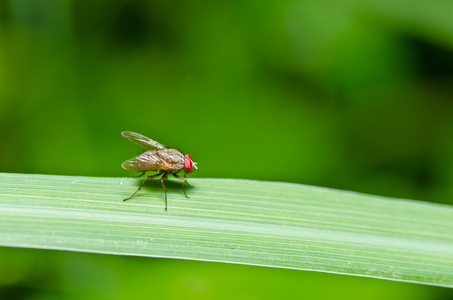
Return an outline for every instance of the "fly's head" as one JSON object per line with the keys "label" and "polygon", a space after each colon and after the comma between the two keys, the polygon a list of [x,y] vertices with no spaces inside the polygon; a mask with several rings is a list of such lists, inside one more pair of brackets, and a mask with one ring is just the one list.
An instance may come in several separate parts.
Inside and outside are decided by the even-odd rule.
{"label": "fly's head", "polygon": [[193,161],[189,154],[185,154],[184,164],[184,168],[186,173],[190,173],[197,169],[197,163]]}

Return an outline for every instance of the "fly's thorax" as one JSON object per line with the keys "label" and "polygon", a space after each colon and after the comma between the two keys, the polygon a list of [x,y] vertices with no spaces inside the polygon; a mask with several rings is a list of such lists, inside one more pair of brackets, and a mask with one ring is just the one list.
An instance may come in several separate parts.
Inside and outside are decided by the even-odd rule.
{"label": "fly's thorax", "polygon": [[173,173],[179,172],[180,170],[184,168],[184,155],[179,151],[175,149],[163,149],[161,150],[157,150],[158,154],[166,166],[165,169],[172,172]]}

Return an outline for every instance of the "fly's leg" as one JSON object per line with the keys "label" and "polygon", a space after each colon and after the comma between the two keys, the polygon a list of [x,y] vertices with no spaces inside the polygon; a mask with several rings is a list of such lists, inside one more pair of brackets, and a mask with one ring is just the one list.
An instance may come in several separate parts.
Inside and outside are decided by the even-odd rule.
{"label": "fly's leg", "polygon": [[138,189],[129,197],[125,199],[122,200],[125,201],[126,201],[132,198],[133,197],[140,191],[146,180],[154,178],[162,174],[163,173],[159,173],[157,174],[145,177]]}
{"label": "fly's leg", "polygon": [[189,198],[191,198],[187,196],[185,189],[185,184],[186,184],[190,187],[191,187],[188,183],[187,179],[186,177],[182,177],[176,174],[173,174],[175,178],[179,179],[184,181],[182,185],[183,191],[186,197]]}
{"label": "fly's leg", "polygon": [[161,182],[164,189],[165,195],[165,211],[167,211],[167,193],[166,188],[164,184],[164,180],[165,180],[167,176],[167,172],[166,174],[165,172],[161,179]]}
{"label": "fly's leg", "polygon": [[191,187],[192,187],[188,182],[186,177],[187,173],[185,172],[184,174],[185,184],[186,182],[188,186]]}
{"label": "fly's leg", "polygon": [[145,174],[146,172],[145,171],[143,172],[139,175],[138,175],[133,178],[138,178]]}

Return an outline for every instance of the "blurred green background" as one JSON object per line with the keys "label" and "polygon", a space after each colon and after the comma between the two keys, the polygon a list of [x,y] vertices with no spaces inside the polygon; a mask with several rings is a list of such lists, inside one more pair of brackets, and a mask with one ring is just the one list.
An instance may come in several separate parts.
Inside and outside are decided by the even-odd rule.
{"label": "blurred green background", "polygon": [[[0,3],[0,172],[123,177],[137,175],[120,168],[121,162],[143,151],[119,135],[123,129],[138,132],[191,155],[200,169],[190,177],[237,178],[293,182],[390,196],[453,204],[453,2],[436,0],[423,2],[378,0],[358,1],[230,1],[6,0]],[[24,249],[0,248],[0,299],[118,299],[148,297],[159,299],[266,299],[285,298],[450,299],[453,294],[447,289],[373,279],[320,273],[223,264]]]}

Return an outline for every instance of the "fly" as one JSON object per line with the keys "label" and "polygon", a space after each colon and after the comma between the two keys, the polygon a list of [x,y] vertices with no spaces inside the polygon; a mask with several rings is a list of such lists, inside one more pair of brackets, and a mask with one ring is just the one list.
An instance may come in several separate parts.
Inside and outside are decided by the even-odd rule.
{"label": "fly", "polygon": [[[146,180],[162,175],[161,182],[165,192],[165,211],[167,211],[167,192],[164,183],[164,181],[167,177],[170,174],[179,179],[184,181],[182,185],[183,191],[186,197],[189,198],[186,193],[185,188],[185,183],[190,187],[187,181],[186,174],[191,172],[197,169],[197,164],[192,159],[189,154],[183,154],[179,151],[175,149],[167,148],[161,144],[145,136],[129,131],[123,131],[121,134],[130,141],[149,150],[141,154],[122,163],[122,167],[127,170],[142,172],[138,177],[142,176],[146,171],[156,171],[159,173],[145,177],[138,189],[129,197],[123,200],[124,201],[131,199],[133,197],[140,191]],[[184,178],[176,174],[184,169]]]}

